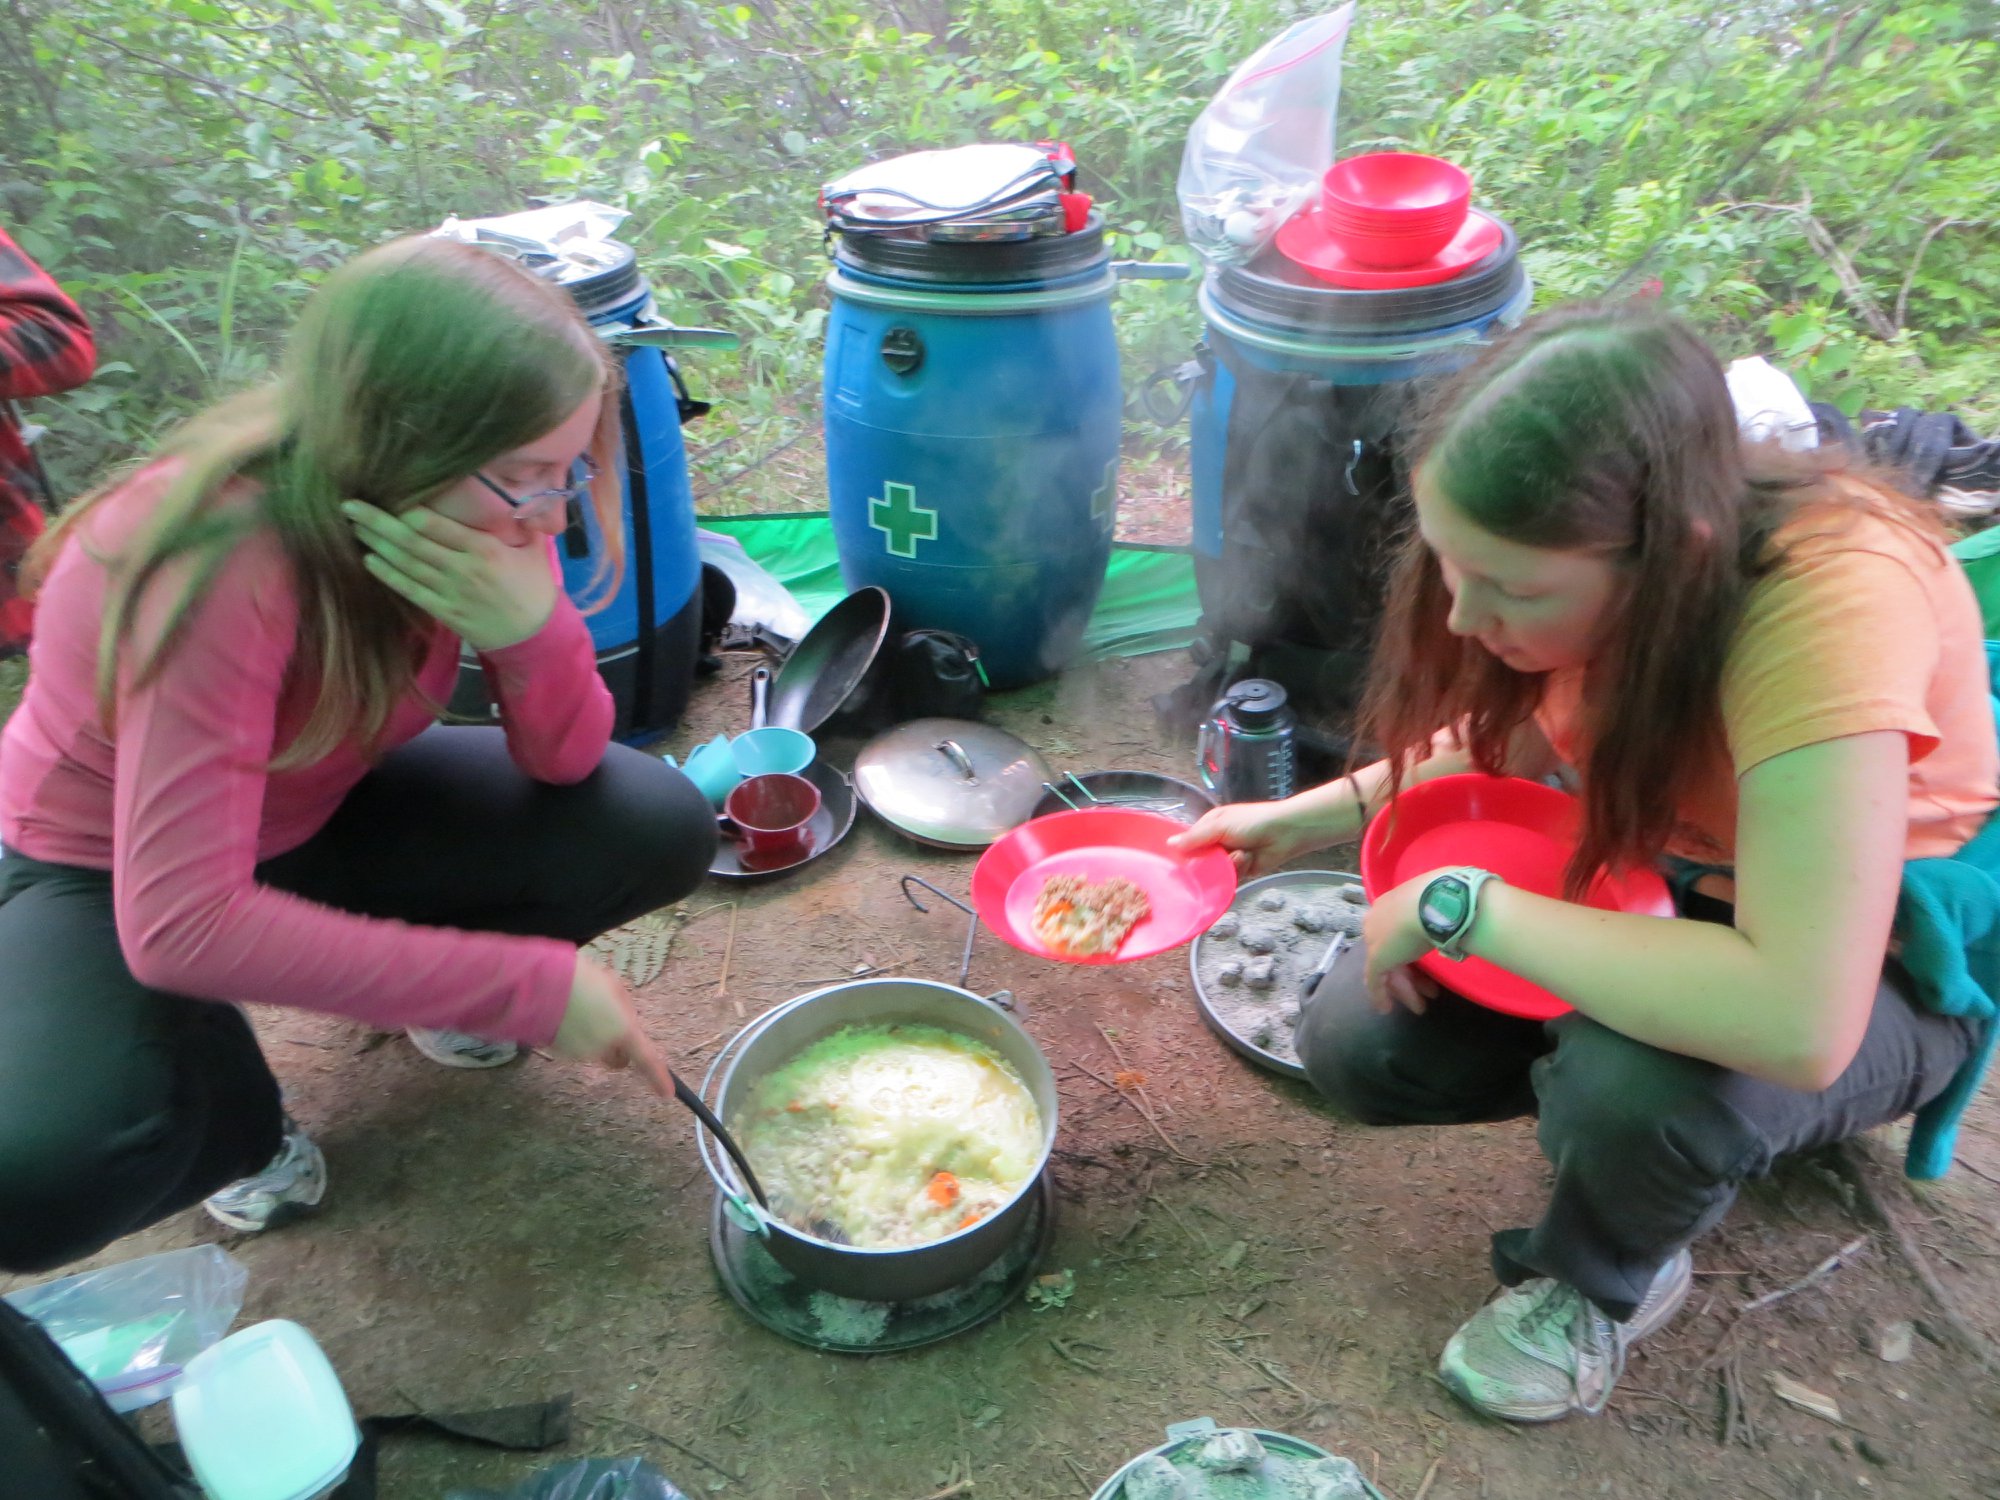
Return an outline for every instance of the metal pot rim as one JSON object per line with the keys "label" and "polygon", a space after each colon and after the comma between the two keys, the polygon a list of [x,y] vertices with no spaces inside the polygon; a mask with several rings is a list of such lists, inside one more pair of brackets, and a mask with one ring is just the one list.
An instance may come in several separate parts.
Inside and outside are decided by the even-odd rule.
{"label": "metal pot rim", "polygon": [[699,1153],[716,1188],[731,1202],[752,1212],[762,1229],[823,1251],[865,1260],[920,1255],[980,1232],[982,1228],[1015,1208],[1043,1179],[1054,1151],[1059,1122],[1054,1104],[1057,1094],[1053,1072],[1039,1044],[1005,1008],[974,992],[941,981],[899,976],[874,976],[827,985],[795,997],[752,1019],[717,1052],[702,1080],[701,1095],[724,1121],[727,1095],[744,1052],[778,1020],[832,995],[891,985],[912,986],[957,997],[987,1007],[1018,1033],[1049,1074],[1051,1106],[1043,1122],[1044,1142],[1034,1169],[1013,1195],[980,1222],[936,1239],[910,1246],[860,1247],[826,1240],[789,1225],[756,1207],[729,1160],[712,1143],[709,1132],[697,1122],[695,1128]]}

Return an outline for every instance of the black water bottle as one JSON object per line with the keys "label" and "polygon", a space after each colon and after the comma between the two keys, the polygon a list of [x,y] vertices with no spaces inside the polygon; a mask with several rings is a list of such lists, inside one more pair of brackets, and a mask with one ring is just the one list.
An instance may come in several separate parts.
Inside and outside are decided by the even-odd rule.
{"label": "black water bottle", "polygon": [[1217,701],[1199,733],[1201,783],[1225,803],[1283,799],[1296,791],[1295,718],[1282,685],[1269,680],[1252,678],[1236,683]]}

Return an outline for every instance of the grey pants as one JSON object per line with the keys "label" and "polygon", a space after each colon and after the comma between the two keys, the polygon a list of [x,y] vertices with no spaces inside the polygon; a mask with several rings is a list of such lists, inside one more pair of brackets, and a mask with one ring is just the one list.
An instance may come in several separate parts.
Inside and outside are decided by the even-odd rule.
{"label": "grey pants", "polygon": [[[1885,971],[1861,1048],[1844,1074],[1822,1093],[1804,1093],[1638,1042],[1574,1012],[1546,1023],[1502,1015],[1446,993],[1418,1016],[1399,1007],[1385,1017],[1371,1007],[1361,983],[1365,959],[1356,944],[1306,1005],[1297,1036],[1298,1050],[1314,1087],[1364,1124],[1470,1124],[1538,1114],[1538,1143],[1555,1170],[1554,1192],[1538,1225],[1499,1232],[1492,1243],[1495,1274],[1507,1286],[1541,1275],[1575,1286],[1617,1320],[1630,1317],[1659,1267],[1721,1219],[1744,1179],[1764,1174],[1784,1155],[1844,1140],[1916,1109],[1943,1090],[1975,1044],[1976,1024],[1919,1010],[1908,1000],[1908,980],[1892,965]],[[1696,895],[1686,909],[1690,918],[1729,921],[1730,907]]]}

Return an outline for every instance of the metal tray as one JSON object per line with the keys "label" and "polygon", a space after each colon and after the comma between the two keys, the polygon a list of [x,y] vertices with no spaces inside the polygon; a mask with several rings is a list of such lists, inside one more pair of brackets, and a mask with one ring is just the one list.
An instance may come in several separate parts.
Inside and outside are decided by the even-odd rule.
{"label": "metal tray", "polygon": [[1033,818],[1096,805],[1121,805],[1159,813],[1190,824],[1217,805],[1215,797],[1197,785],[1155,772],[1128,770],[1103,770],[1054,778],[1033,810]]}
{"label": "metal tray", "polygon": [[[1255,1043],[1251,1038],[1232,1029],[1214,1009],[1202,978],[1202,960],[1209,934],[1203,932],[1190,947],[1190,975],[1199,1009],[1205,1021],[1226,1045],[1259,1066],[1286,1077],[1304,1080],[1307,1074],[1300,1064]],[[1332,870],[1292,870],[1263,877],[1241,885],[1229,909],[1240,914],[1253,909],[1257,895],[1268,889],[1323,888],[1362,883],[1359,875]],[[1310,940],[1323,951],[1326,937],[1316,933]]]}
{"label": "metal tray", "polygon": [[851,782],[845,774],[822,759],[816,760],[802,773],[821,792],[822,806],[809,824],[814,836],[812,850],[791,863],[769,868],[748,867],[742,861],[737,843],[725,832],[718,842],[717,852],[709,868],[710,875],[728,880],[754,880],[772,878],[798,870],[825,855],[840,843],[855,822],[856,802]]}

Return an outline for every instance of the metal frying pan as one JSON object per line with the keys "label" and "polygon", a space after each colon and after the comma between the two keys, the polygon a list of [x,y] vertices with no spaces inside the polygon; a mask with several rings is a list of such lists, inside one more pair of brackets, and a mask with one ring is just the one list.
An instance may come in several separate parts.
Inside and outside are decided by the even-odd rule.
{"label": "metal frying pan", "polygon": [[818,730],[855,691],[878,656],[890,626],[890,598],[884,589],[871,586],[850,593],[811,627],[773,677],[764,667],[753,674],[752,728],[770,724],[793,728],[809,734]]}

